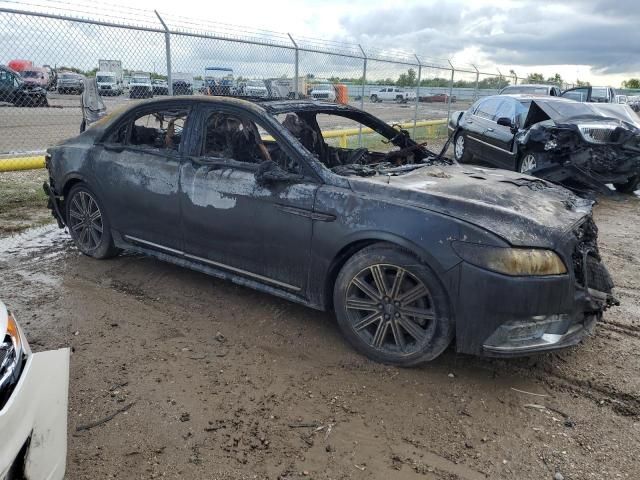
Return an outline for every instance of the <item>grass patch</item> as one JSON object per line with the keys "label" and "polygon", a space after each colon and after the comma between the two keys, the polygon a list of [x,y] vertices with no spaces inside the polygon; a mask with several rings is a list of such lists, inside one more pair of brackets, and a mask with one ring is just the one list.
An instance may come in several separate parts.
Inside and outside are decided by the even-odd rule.
{"label": "grass patch", "polygon": [[38,226],[54,221],[47,208],[47,198],[41,186],[48,177],[48,172],[44,169],[0,173],[0,234],[10,234],[17,233],[31,227]]}

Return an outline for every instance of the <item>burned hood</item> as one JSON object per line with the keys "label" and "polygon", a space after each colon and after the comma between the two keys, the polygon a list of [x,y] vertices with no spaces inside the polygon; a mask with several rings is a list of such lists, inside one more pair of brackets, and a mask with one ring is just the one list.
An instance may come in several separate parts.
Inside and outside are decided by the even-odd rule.
{"label": "burned hood", "polygon": [[628,105],[597,103],[586,103],[563,99],[542,99],[532,99],[527,116],[522,126],[523,130],[535,124],[550,120],[557,125],[562,124],[597,122],[615,123],[623,127],[640,133],[640,122],[637,115]]}
{"label": "burned hood", "polygon": [[404,175],[392,176],[379,175],[365,178],[349,178],[353,191],[386,196],[390,199],[457,218],[480,227],[501,237],[512,245],[552,248],[560,242],[565,233],[591,211],[592,202],[579,198],[566,189],[534,177],[502,170],[458,165],[424,166]]}

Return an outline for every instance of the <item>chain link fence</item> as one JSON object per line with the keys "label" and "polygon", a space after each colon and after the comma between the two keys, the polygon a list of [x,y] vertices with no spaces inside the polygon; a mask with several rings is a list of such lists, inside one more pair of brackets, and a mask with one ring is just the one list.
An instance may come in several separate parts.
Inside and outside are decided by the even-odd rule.
{"label": "chain link fence", "polygon": [[[452,111],[465,109],[482,96],[497,94],[504,86],[522,81],[515,74],[504,76],[498,72],[482,72],[472,65],[455,65],[446,60],[434,60],[407,52],[373,48],[318,39],[298,38],[288,34],[261,30],[248,30],[228,25],[206,23],[195,19],[114,6],[71,4],[50,0],[13,2],[0,0],[0,65],[0,120],[0,157],[21,156],[33,164],[33,156],[52,145],[77,134],[81,123],[80,95],[85,77],[95,78],[108,110],[113,110],[136,98],[200,94],[284,98],[314,98],[350,104],[370,112],[390,123],[402,124],[417,140],[440,144],[446,139],[446,121]],[[339,131],[333,137],[339,142],[366,142],[366,131],[345,137],[340,131],[351,131],[353,125],[321,122],[322,129]],[[12,165],[0,158],[0,171]]]}

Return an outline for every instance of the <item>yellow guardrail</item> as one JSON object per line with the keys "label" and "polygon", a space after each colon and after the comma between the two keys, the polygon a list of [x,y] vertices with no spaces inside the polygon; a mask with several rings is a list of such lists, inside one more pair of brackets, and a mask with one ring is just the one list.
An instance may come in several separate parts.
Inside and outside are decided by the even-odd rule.
{"label": "yellow guardrail", "polygon": [[39,169],[45,167],[45,160],[44,155],[34,155],[32,156],[27,156],[4,158],[0,158],[0,172],[18,171],[23,170]]}
{"label": "yellow guardrail", "polygon": [[[36,169],[44,168],[45,164],[44,154],[27,156],[0,158],[0,172],[5,172]],[[338,138],[340,147],[345,148],[348,146],[348,137],[357,136],[361,133],[364,135],[375,132],[370,128],[366,127],[361,130],[357,128],[323,131],[323,136],[325,139],[334,138]],[[435,128],[442,125],[446,125],[446,119],[420,121],[415,124],[416,129],[421,128],[425,128],[425,137],[431,138],[435,136]],[[413,121],[400,124],[401,128],[406,129],[413,129],[414,125]]]}

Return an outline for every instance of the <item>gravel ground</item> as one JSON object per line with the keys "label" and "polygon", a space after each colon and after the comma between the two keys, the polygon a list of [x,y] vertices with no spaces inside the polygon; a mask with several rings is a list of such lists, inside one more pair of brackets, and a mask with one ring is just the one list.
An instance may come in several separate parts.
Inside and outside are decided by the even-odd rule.
{"label": "gravel ground", "polygon": [[[434,362],[419,368],[400,369],[373,363],[353,352],[341,337],[332,316],[145,257],[126,255],[105,262],[80,256],[65,233],[53,225],[31,229],[18,236],[0,238],[0,297],[16,312],[35,351],[72,346],[67,479],[108,478],[133,479],[163,478],[267,479],[508,479],[529,480],[552,479],[558,472],[566,479],[640,479],[640,348],[640,197],[603,198],[595,210],[603,256],[613,275],[622,305],[607,311],[595,334],[579,346],[557,353],[510,361],[475,358],[448,351]],[[76,429],[129,407],[110,421],[85,431]]]}

